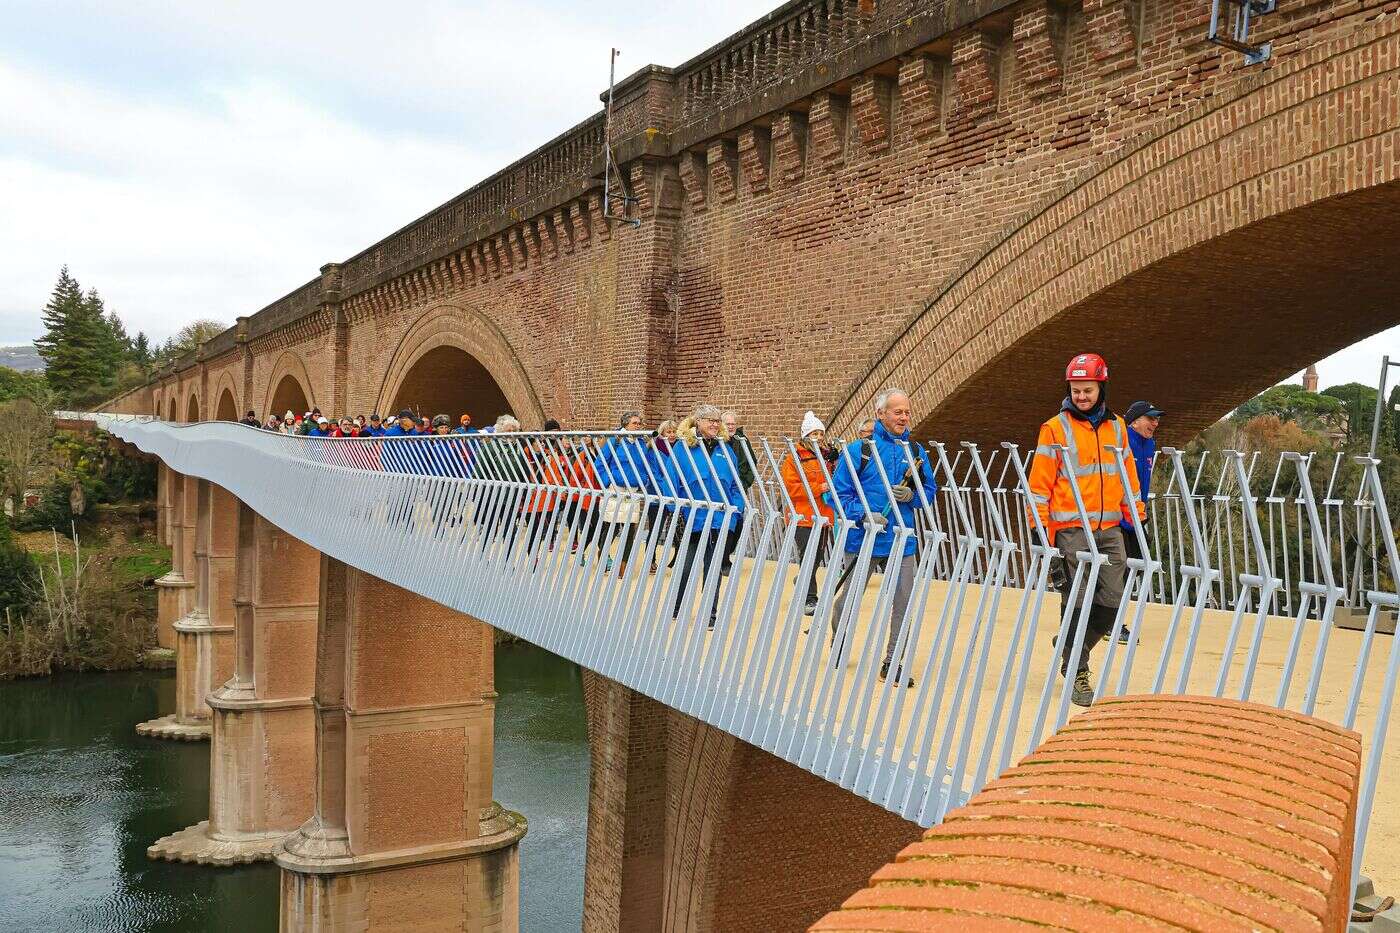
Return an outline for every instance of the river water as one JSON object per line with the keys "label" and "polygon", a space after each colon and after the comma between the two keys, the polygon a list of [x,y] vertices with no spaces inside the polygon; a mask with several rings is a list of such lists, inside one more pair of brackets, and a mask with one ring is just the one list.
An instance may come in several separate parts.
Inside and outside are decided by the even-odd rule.
{"label": "river water", "polygon": [[[150,861],[144,851],[152,841],[207,817],[209,745],[138,738],[133,725],[174,709],[172,672],[130,672],[78,675],[0,683],[0,933],[192,933],[276,931],[279,872],[271,864],[222,869]],[[522,929],[530,933],[578,930],[581,922],[588,763],[580,676],[577,667],[533,646],[513,645],[497,649],[496,799],[530,819],[521,851]]]}

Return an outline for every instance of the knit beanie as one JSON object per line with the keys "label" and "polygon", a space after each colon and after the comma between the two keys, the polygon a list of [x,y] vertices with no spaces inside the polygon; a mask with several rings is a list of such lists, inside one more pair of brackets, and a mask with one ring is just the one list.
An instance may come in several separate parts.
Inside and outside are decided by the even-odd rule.
{"label": "knit beanie", "polygon": [[810,410],[805,413],[801,423],[801,437],[804,441],[813,431],[825,431],[824,424],[817,417],[813,411]]}

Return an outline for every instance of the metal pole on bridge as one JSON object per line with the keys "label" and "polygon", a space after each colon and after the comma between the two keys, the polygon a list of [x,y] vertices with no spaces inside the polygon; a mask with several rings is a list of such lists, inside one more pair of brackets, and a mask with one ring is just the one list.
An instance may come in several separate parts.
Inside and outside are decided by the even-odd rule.
{"label": "metal pole on bridge", "polygon": [[1373,422],[1368,451],[1368,457],[1374,459],[1377,447],[1382,407],[1384,400],[1389,368],[1393,366],[1400,366],[1400,362],[1392,363],[1389,355],[1383,355],[1378,385],[1378,394],[1373,416]]}

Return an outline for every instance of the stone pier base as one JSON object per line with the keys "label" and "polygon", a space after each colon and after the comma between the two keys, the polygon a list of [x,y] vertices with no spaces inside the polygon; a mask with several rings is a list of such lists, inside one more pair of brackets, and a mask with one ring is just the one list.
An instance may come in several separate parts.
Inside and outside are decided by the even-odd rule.
{"label": "stone pier base", "polygon": [[185,723],[180,722],[177,714],[171,714],[149,721],[137,724],[136,731],[139,736],[168,740],[191,741],[206,741],[210,739],[211,727],[208,721]]}
{"label": "stone pier base", "polygon": [[507,931],[517,930],[519,911],[519,841],[528,829],[525,818],[494,803],[480,815],[479,834],[469,842],[446,845],[425,845],[361,856],[350,855],[347,843],[303,830],[284,839],[275,858],[282,871],[279,929],[285,933],[389,929],[409,931],[428,930]]}
{"label": "stone pier base", "polygon": [[271,860],[276,846],[286,834],[279,832],[235,838],[216,838],[211,831],[210,823],[206,820],[158,840],[146,850],[150,859],[223,867]]}

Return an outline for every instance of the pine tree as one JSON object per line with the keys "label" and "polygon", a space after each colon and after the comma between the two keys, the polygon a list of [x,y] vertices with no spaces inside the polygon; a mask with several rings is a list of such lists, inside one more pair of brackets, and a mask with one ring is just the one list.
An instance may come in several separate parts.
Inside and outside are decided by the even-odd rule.
{"label": "pine tree", "polygon": [[44,336],[36,340],[36,348],[46,364],[46,378],[61,403],[69,403],[96,384],[100,376],[99,362],[96,356],[97,333],[91,325],[90,308],[77,281],[65,265],[60,272],[49,301],[43,310],[42,319],[46,329]]}
{"label": "pine tree", "polygon": [[118,358],[122,362],[134,362],[133,347],[133,342],[127,332],[124,324],[115,312],[108,312],[105,320],[114,342]]}
{"label": "pine tree", "polygon": [[[99,371],[97,383],[90,391],[97,396],[107,396],[113,393],[119,381],[119,374],[122,367],[128,360],[129,341],[126,336],[125,328],[115,314],[107,312],[104,301],[95,289],[90,289],[85,297],[86,324],[92,331]],[[92,398],[96,402],[102,399]]]}
{"label": "pine tree", "polygon": [[152,350],[148,337],[144,332],[139,330],[131,345],[131,359],[145,370],[149,370],[153,357]]}
{"label": "pine tree", "polygon": [[65,265],[61,271],[51,297],[43,312],[46,333],[35,344],[46,365],[46,378],[59,404],[78,405],[94,403],[111,394],[119,382],[124,367],[132,361],[132,344],[118,315],[107,311],[101,297],[95,289],[85,293]]}

